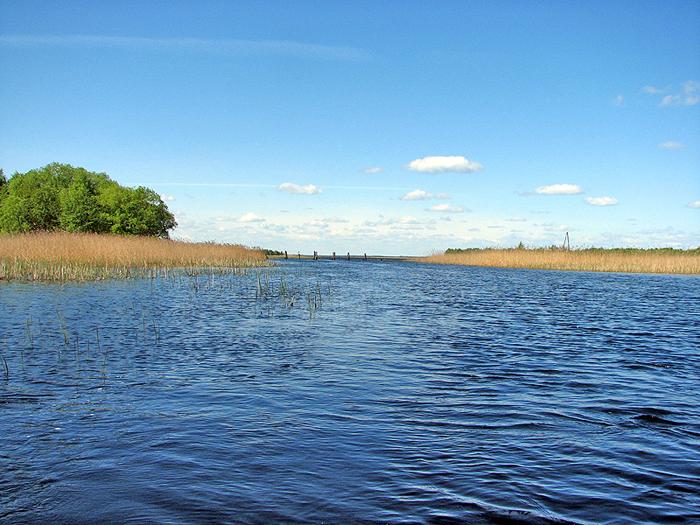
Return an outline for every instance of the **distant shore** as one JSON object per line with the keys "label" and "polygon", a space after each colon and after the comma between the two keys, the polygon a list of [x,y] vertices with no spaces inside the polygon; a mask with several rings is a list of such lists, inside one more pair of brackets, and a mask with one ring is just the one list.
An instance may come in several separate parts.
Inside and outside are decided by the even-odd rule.
{"label": "distant shore", "polygon": [[[535,269],[573,271],[584,271],[618,273],[679,274],[700,274],[700,249],[684,250],[667,248],[647,249],[610,249],[592,248],[567,250],[563,249],[541,248],[480,249],[449,250],[445,253],[426,256],[396,256],[353,254],[348,255],[318,254],[317,260],[356,260],[379,261],[400,261],[429,264],[437,264],[522,269]],[[290,254],[288,260],[314,260],[314,254]],[[284,260],[284,255],[272,255],[269,259]]]}
{"label": "distant shore", "polygon": [[[86,281],[143,276],[178,269],[199,273],[206,271],[231,271],[268,265],[270,260],[285,260],[284,252],[273,252],[266,254],[264,250],[231,244],[185,242],[151,237],[59,232],[0,235],[0,281],[46,281],[51,282]],[[426,256],[390,256],[362,254],[316,254],[317,260],[387,261],[402,261],[418,263],[525,269],[662,274],[700,274],[700,249],[684,250],[666,248],[656,249],[532,249],[523,247],[507,249],[453,249],[441,254]],[[288,260],[314,260],[313,254],[287,253]]]}
{"label": "distant shore", "polygon": [[449,250],[445,253],[410,259],[417,262],[439,264],[509,268],[607,272],[665,274],[700,274],[700,249],[690,250],[664,249],[598,249],[594,248],[569,250],[559,249],[515,249],[479,249]]}
{"label": "distant shore", "polygon": [[231,244],[194,243],[150,237],[58,232],[0,235],[0,281],[5,280],[62,282],[67,281],[88,281],[146,275],[177,268],[193,270],[214,269],[223,271],[267,265],[267,260],[264,251]]}

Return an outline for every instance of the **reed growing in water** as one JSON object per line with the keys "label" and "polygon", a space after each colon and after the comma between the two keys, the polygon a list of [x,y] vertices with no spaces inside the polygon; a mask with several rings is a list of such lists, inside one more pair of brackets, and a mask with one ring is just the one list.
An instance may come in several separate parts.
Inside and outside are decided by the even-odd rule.
{"label": "reed growing in water", "polygon": [[551,249],[479,249],[449,250],[442,254],[437,254],[416,260],[427,263],[493,267],[610,272],[678,274],[700,274],[700,249],[690,250],[662,249],[601,249],[595,248],[568,250]]}
{"label": "reed growing in water", "polygon": [[177,268],[192,270],[211,269],[223,271],[230,269],[247,268],[266,265],[266,256],[262,250],[248,248],[240,245],[176,241],[151,237],[56,232],[48,233],[35,233],[0,235],[0,280],[63,281],[76,280],[83,281],[148,275]]}

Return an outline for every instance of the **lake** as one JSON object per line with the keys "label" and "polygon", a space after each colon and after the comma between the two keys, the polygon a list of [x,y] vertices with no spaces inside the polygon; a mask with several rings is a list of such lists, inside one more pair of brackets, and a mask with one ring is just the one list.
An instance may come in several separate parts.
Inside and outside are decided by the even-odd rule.
{"label": "lake", "polygon": [[477,523],[700,523],[700,277],[606,274],[421,265],[410,262],[284,261],[275,269],[243,275],[175,275],[153,279],[60,285],[0,283],[0,520],[4,523]]}

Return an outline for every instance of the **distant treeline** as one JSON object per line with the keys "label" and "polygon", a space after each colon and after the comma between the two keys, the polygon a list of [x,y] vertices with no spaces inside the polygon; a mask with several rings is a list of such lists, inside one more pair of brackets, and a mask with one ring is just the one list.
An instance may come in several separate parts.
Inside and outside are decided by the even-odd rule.
{"label": "distant treeline", "polygon": [[0,233],[17,233],[35,231],[56,231],[128,234],[167,238],[169,231],[177,225],[173,215],[156,192],[144,187],[130,188],[119,185],[104,173],[97,173],[66,164],[52,163],[42,168],[31,170],[24,173],[14,173],[8,181],[0,169]]}

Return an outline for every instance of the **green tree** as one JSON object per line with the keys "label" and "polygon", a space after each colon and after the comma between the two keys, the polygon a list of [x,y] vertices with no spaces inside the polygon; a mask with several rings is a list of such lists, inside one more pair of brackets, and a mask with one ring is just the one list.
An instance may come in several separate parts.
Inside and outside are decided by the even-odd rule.
{"label": "green tree", "polygon": [[61,229],[72,232],[105,232],[104,218],[97,200],[97,191],[95,182],[83,173],[79,173],[73,179],[69,187],[64,190],[61,196],[61,204],[60,225]]}
{"label": "green tree", "polygon": [[177,225],[174,217],[158,194],[152,190],[143,187],[139,187],[134,189],[122,188],[115,195],[117,204],[110,217],[112,222],[111,229],[112,233],[144,235],[168,238],[168,231]]}
{"label": "green tree", "polygon": [[0,208],[1,210],[3,200],[7,193],[7,180],[4,174],[4,172],[2,168],[0,168]]}
{"label": "green tree", "polygon": [[24,199],[15,195],[9,195],[2,199],[2,203],[0,206],[0,232],[19,233],[31,231],[31,224],[28,212],[29,208]]}
{"label": "green tree", "polygon": [[13,174],[9,181],[5,180],[4,175],[0,176],[0,232],[18,232],[61,229],[78,232],[103,232],[168,237],[168,231],[177,226],[174,217],[157,193],[147,188],[129,188],[121,186],[103,173],[97,173],[66,164],[53,163],[38,169]]}
{"label": "green tree", "polygon": [[[29,230],[53,230],[58,228],[60,208],[59,197],[60,187],[57,180],[44,170],[32,170],[24,174],[14,174],[7,184],[7,197],[17,197],[8,204],[7,199],[3,200],[3,207],[11,206],[12,215],[16,217],[21,215],[28,224]],[[22,210],[17,209],[20,205],[24,206]],[[27,231],[23,229],[13,231]]]}

